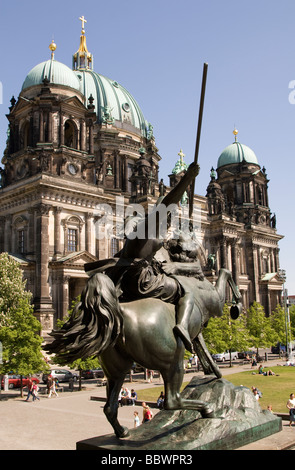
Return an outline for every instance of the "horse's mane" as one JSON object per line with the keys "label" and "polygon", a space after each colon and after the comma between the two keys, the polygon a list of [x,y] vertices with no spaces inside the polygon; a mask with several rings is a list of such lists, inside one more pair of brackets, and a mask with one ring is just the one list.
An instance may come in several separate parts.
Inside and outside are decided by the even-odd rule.
{"label": "horse's mane", "polygon": [[123,333],[123,321],[122,312],[119,304],[115,287],[110,278],[103,274],[99,273],[93,275],[89,280],[81,295],[81,301],[76,305],[72,314],[68,321],[58,330],[54,330],[50,335],[54,337],[54,341],[50,344],[46,345],[45,350],[58,355],[59,363],[69,363],[79,358],[84,358],[99,354],[115,343],[120,333]]}

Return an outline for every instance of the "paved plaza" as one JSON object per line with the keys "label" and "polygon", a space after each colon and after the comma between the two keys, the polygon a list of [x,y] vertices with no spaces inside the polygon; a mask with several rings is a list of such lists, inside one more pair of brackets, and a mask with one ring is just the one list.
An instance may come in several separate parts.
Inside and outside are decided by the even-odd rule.
{"label": "paved plaza", "polygon": [[[108,422],[103,412],[104,402],[91,400],[91,396],[105,397],[105,387],[99,387],[95,384],[87,384],[86,391],[63,392],[57,397],[47,398],[47,395],[40,395],[40,401],[26,402],[26,392],[23,398],[15,395],[15,391],[9,391],[7,400],[0,400],[0,414],[1,418],[0,435],[0,450],[75,450],[77,441],[89,438],[113,433],[113,429]],[[289,428],[288,421],[283,421],[283,427],[282,431],[269,437],[245,446],[242,450],[270,450],[285,449],[295,444],[295,427]],[[142,406],[124,406],[119,408],[119,417],[121,424],[129,428],[133,428],[134,412],[138,410],[140,419],[142,418]],[[160,378],[155,378],[152,384],[146,382],[142,380],[130,383],[124,385],[135,390],[164,385]],[[223,375],[244,370],[250,366],[234,366],[236,367],[223,369]],[[185,381],[189,381],[195,374],[188,373],[185,377]]]}

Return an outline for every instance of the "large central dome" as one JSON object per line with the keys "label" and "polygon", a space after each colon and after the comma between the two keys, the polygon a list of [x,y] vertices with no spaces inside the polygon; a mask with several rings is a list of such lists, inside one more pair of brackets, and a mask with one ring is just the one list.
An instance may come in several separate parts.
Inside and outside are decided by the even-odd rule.
{"label": "large central dome", "polygon": [[111,123],[117,121],[129,124],[140,130],[143,135],[146,136],[147,127],[147,123],[138,104],[131,94],[121,85],[118,82],[108,78],[89,69],[79,69],[74,71],[80,83],[80,90],[87,100],[91,95],[99,123],[106,122]]}
{"label": "large central dome", "polygon": [[45,79],[49,80],[50,84],[74,89],[83,94],[85,107],[91,102],[97,115],[97,122],[102,123],[112,124],[116,127],[123,128],[140,134],[146,138],[151,129],[151,125],[146,121],[142,112],[137,102],[131,94],[121,85],[116,81],[99,74],[93,70],[93,59],[92,54],[87,51],[85,32],[83,29],[82,31],[79,50],[73,56],[73,70],[54,59],[54,52],[57,46],[53,43],[49,46],[52,53],[51,59],[43,62],[37,65],[31,69],[24,81],[22,88],[22,92],[25,97],[27,90],[35,86],[40,87]]}

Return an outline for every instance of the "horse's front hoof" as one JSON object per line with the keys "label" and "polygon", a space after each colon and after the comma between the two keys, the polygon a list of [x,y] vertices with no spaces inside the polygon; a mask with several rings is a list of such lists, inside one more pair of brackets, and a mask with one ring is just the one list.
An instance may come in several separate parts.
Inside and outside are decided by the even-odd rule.
{"label": "horse's front hoof", "polygon": [[119,438],[125,438],[129,436],[130,435],[129,430],[127,427],[122,427],[122,430],[121,430],[117,432],[116,431],[116,436]]}

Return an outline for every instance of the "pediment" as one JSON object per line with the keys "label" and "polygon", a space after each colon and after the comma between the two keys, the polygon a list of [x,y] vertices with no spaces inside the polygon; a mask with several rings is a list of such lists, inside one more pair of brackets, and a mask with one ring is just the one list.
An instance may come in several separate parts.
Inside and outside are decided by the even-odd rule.
{"label": "pediment", "polygon": [[281,277],[280,277],[278,273],[274,272],[275,273],[267,273],[262,276],[261,281],[262,282],[268,284],[278,284],[281,286],[283,282]]}
{"label": "pediment", "polygon": [[230,176],[233,176],[234,174],[234,173],[226,169],[225,169],[221,171],[219,169],[219,172],[218,179]]}
{"label": "pediment", "polygon": [[63,103],[67,105],[72,106],[74,107],[82,110],[85,111],[85,107],[83,103],[77,98],[79,97],[73,96],[68,98],[67,98],[63,100]]}
{"label": "pediment", "polygon": [[82,251],[78,252],[74,252],[64,256],[50,263],[54,265],[59,265],[75,267],[84,267],[85,264],[88,263],[94,262],[98,260],[95,256],[91,254],[87,251]]}
{"label": "pediment", "polygon": [[30,111],[33,104],[31,101],[25,98],[20,97],[13,108],[11,112],[13,114],[21,112],[25,110]]}

